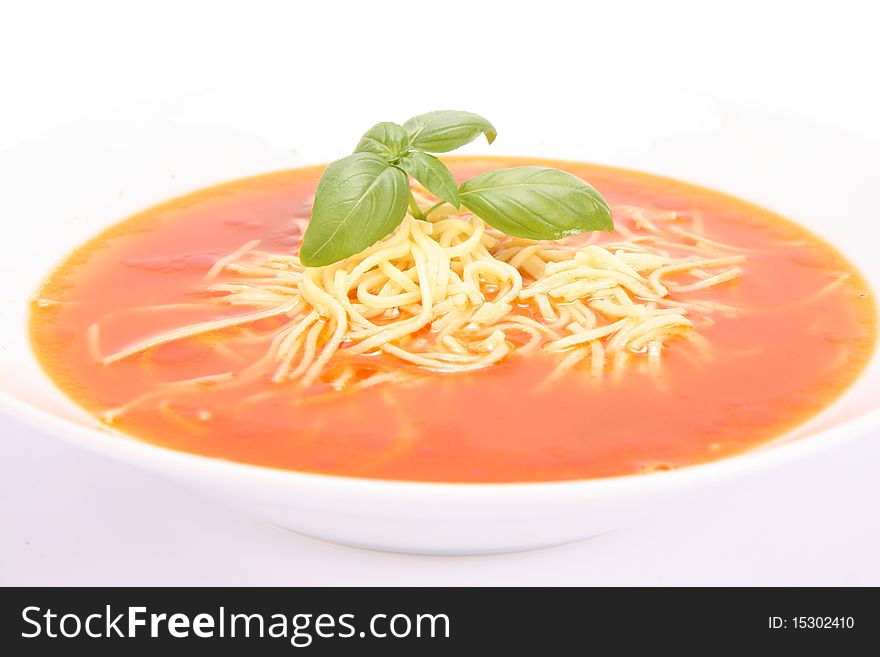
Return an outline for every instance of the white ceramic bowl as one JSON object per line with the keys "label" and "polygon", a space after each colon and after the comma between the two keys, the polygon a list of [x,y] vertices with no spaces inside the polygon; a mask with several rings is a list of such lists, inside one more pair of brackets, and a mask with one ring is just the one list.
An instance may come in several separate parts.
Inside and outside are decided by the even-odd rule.
{"label": "white ceramic bowl", "polygon": [[[333,159],[348,151],[363,129],[378,119],[400,120],[429,108],[365,101],[351,112],[327,111],[335,103],[304,107],[300,99],[276,90],[231,88],[191,98],[119,111],[60,129],[0,154],[0,206],[5,230],[0,295],[0,403],[5,411],[67,440],[185,482],[291,530],[339,542],[397,551],[428,553],[471,553],[519,550],[580,539],[625,526],[676,497],[696,496],[702,487],[736,479],[876,431],[880,425],[880,363],[876,355],[859,381],[832,407],[776,443],[735,458],[665,473],[554,483],[504,484],[446,484],[369,480],[283,471],[197,456],[149,445],[107,430],[64,397],[37,366],[27,343],[25,318],[29,299],[43,277],[70,249],[109,224],[158,201],[226,179]],[[543,156],[600,162],[660,173],[733,193],[798,220],[836,244],[859,266],[875,288],[880,290],[880,263],[875,250],[880,234],[876,195],[880,187],[880,146],[826,128],[718,101],[656,89],[646,112],[643,92],[628,98],[624,90],[613,93],[614,102],[598,107],[553,108],[551,125],[536,128],[533,118],[551,110],[539,107],[500,105],[485,97],[474,109],[489,116],[501,131],[494,147],[475,144],[468,151]]]}

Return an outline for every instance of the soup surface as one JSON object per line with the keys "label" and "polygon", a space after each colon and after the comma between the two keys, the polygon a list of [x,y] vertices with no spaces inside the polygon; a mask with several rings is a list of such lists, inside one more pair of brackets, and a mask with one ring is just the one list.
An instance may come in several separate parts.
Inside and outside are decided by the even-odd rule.
{"label": "soup surface", "polygon": [[[53,272],[35,298],[30,322],[33,348],[47,373],[66,394],[94,415],[130,404],[111,425],[139,439],[174,449],[231,460],[295,470],[387,479],[474,482],[565,480],[663,470],[724,458],[765,443],[819,412],[852,383],[869,358],[875,342],[874,302],[865,281],[835,249],[804,229],[768,211],[726,195],[666,178],[589,164],[481,157],[445,159],[459,180],[498,167],[535,163],[558,167],[586,179],[601,192],[615,211],[623,205],[674,211],[698,218],[706,237],[739,247],[748,256],[739,278],[692,295],[744,309],[736,315],[719,314],[699,329],[713,349],[708,363],[672,342],[663,354],[662,382],[641,367],[598,381],[575,369],[542,386],[555,363],[546,355],[514,355],[484,370],[459,374],[433,374],[413,385],[390,385],[304,397],[297,383],[272,384],[266,376],[235,386],[206,385],[184,394],[168,383],[230,371],[238,373],[263,355],[266,341],[228,341],[243,332],[268,340],[279,324],[276,318],[165,344],[107,366],[96,361],[90,325],[100,324],[100,351],[109,354],[158,331],[245,310],[203,303],[202,280],[217,260],[255,239],[266,252],[289,253],[298,246],[322,167],[284,171],[220,185],[151,208],[112,227],[78,249]],[[615,238],[603,233],[598,243]]]}

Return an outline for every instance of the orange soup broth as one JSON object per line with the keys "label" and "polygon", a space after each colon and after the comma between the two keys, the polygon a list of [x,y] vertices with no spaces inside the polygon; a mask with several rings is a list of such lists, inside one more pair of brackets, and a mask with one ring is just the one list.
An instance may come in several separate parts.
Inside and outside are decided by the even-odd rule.
{"label": "orange soup broth", "polygon": [[[293,470],[401,480],[480,482],[568,480],[677,468],[737,454],[770,441],[826,407],[855,379],[873,351],[875,331],[874,305],[867,284],[836,250],[804,229],[764,209],[714,191],[647,174],[587,164],[527,160],[564,169],[591,182],[610,203],[699,214],[707,237],[750,250],[741,278],[692,295],[749,309],[736,317],[714,314],[715,324],[700,330],[712,347],[712,362],[702,362],[678,340],[663,349],[662,387],[642,368],[631,366],[622,375],[597,381],[577,368],[542,390],[537,389],[558,361],[550,356],[513,356],[480,372],[430,376],[414,385],[386,385],[355,392],[328,392],[305,401],[298,383],[272,384],[266,376],[238,386],[205,386],[194,393],[162,392],[160,384],[229,371],[240,372],[264,354],[279,320],[258,321],[246,328],[166,344],[107,367],[94,362],[86,328],[99,322],[101,352],[106,355],[158,331],[248,310],[204,303],[203,277],[214,261],[256,238],[262,250],[288,254],[298,247],[302,225],[322,169],[318,167],[279,172],[220,185],[153,207],[107,230],[74,252],[46,281],[31,316],[32,344],[42,365],[61,390],[96,416],[146,393],[154,394],[113,420],[113,427],[150,443],[219,458]],[[447,158],[457,178],[464,179],[488,169],[527,163],[513,158]],[[845,282],[818,299],[810,298],[844,272],[851,274]]]}

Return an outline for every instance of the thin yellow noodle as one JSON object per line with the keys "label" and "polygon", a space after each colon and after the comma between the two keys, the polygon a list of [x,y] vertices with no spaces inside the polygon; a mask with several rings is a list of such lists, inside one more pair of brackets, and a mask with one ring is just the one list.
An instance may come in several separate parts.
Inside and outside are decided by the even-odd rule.
{"label": "thin yellow noodle", "polygon": [[[455,363],[419,354],[413,353],[390,344],[384,345],[383,350],[401,359],[434,371],[443,372],[464,372],[482,369],[503,359],[510,352],[510,347],[503,340],[492,350],[481,356],[468,361]],[[454,356],[450,353],[449,357]]]}
{"label": "thin yellow noodle", "polygon": [[466,354],[467,350],[460,342],[450,335],[446,335],[441,338],[440,343],[447,348],[451,352],[455,354]]}
{"label": "thin yellow noodle", "polygon": [[319,316],[317,312],[312,311],[286,334],[284,338],[277,347],[280,358],[280,362],[272,377],[273,383],[278,383],[288,378],[290,369],[293,361],[301,346],[305,332],[318,320]]}
{"label": "thin yellow noodle", "polygon": [[335,326],[333,333],[328,341],[325,345],[320,354],[304,373],[302,380],[302,385],[310,385],[317,377],[339,347],[344,337],[347,326],[347,318],[343,305],[327,294],[327,303],[332,315],[332,319]]}
{"label": "thin yellow noodle", "polygon": [[588,308],[580,301],[576,300],[567,306],[570,315],[576,318],[585,328],[590,329],[595,328],[597,324],[596,316],[594,312]]}
{"label": "thin yellow noodle", "polygon": [[572,318],[569,309],[569,303],[558,305],[554,305],[554,307],[558,312],[557,318],[548,324],[549,327],[556,331],[561,331],[566,325],[570,323]]}
{"label": "thin yellow noodle", "polygon": [[273,267],[239,263],[234,262],[227,265],[226,269],[241,276],[266,279],[269,279],[278,272],[278,269]]}
{"label": "thin yellow noodle", "polygon": [[612,292],[613,296],[621,306],[628,306],[635,305],[632,299],[625,290],[620,287],[615,287]]}
{"label": "thin yellow noodle", "polygon": [[260,298],[275,299],[277,294],[286,295],[295,295],[300,293],[295,287],[275,284],[259,284],[252,281],[245,286],[240,284],[236,285],[222,284],[212,286],[211,291],[218,292],[224,292],[232,294],[247,293],[254,295],[253,299]]}
{"label": "thin yellow noodle", "polygon": [[251,240],[242,245],[239,249],[217,260],[204,276],[204,280],[209,281],[215,278],[230,264],[234,262],[259,245],[260,240]]}
{"label": "thin yellow noodle", "polygon": [[515,268],[520,267],[523,263],[534,255],[541,251],[542,247],[541,245],[533,245],[520,249],[509,261],[510,265]]}
{"label": "thin yellow noodle", "polygon": [[635,318],[625,318],[620,321],[619,330],[612,334],[605,343],[606,352],[610,354],[620,351],[625,350],[626,345],[633,328],[639,325],[639,319]]}
{"label": "thin yellow noodle", "polygon": [[[660,231],[655,224],[648,219],[645,212],[640,208],[629,207],[627,208],[636,226],[645,230],[651,233],[658,234]],[[659,218],[659,214],[654,216]]]}
{"label": "thin yellow noodle", "polygon": [[66,305],[71,302],[64,302],[60,301],[43,297],[38,297],[33,299],[33,304],[38,308],[43,309],[62,305]]}
{"label": "thin yellow noodle", "polygon": [[728,244],[722,243],[688,231],[676,226],[671,226],[669,231],[679,236],[693,240],[699,246],[720,250],[742,252],[754,252],[754,250],[741,247],[735,247]]}
{"label": "thin yellow noodle", "polygon": [[186,309],[196,309],[205,310],[205,303],[189,302],[191,303],[181,303],[159,304],[140,306],[112,311],[104,315],[102,319],[105,323],[109,320],[123,315],[135,313],[143,313],[148,314]]}
{"label": "thin yellow noodle", "polygon": [[[497,329],[502,331],[507,330],[518,331],[529,336],[529,340],[525,343],[516,347],[517,351],[524,354],[529,352],[542,343],[544,337],[543,332],[525,324],[511,321],[497,324],[485,330],[490,331]],[[451,335],[445,338],[454,339]]]}
{"label": "thin yellow noodle", "polygon": [[348,367],[338,376],[329,383],[334,388],[338,390],[342,390],[350,380],[354,377],[355,373],[354,369],[352,367]]}
{"label": "thin yellow noodle", "polygon": [[410,277],[388,261],[381,261],[377,266],[379,270],[388,277],[388,279],[397,283],[400,288],[408,292],[418,292],[418,286]]}
{"label": "thin yellow noodle", "polygon": [[560,378],[579,363],[585,359],[586,355],[582,349],[575,349],[568,353],[557,365],[548,377],[544,385],[540,389],[546,388],[546,383],[552,383]]}
{"label": "thin yellow noodle", "polygon": [[704,362],[710,361],[712,357],[712,345],[708,339],[696,332],[692,332],[687,335],[689,343],[695,347]]}
{"label": "thin yellow noodle", "polygon": [[601,379],[605,365],[605,350],[601,341],[597,340],[590,343],[591,351],[591,375],[596,379]]}
{"label": "thin yellow noodle", "polygon": [[801,305],[814,302],[826,296],[840,286],[850,277],[850,273],[842,273],[832,281],[812,295],[804,299],[799,300],[795,305]]}
{"label": "thin yellow noodle", "polygon": [[740,255],[727,257],[695,261],[687,261],[681,264],[667,265],[656,270],[649,275],[648,279],[656,289],[662,286],[659,280],[673,273],[678,273],[697,268],[715,267],[739,264],[745,260],[745,256]]}
{"label": "thin yellow noodle", "polygon": [[512,315],[509,319],[509,321],[515,324],[521,324],[535,329],[542,332],[551,338],[556,339],[560,337],[558,333],[552,328],[529,317],[518,315]]}
{"label": "thin yellow noodle", "polygon": [[631,350],[639,350],[646,346],[649,341],[658,341],[659,336],[679,333],[693,328],[692,323],[685,318],[673,314],[669,315],[656,316],[633,327],[628,336]]}
{"label": "thin yellow noodle", "polygon": [[554,310],[550,301],[546,294],[536,294],[534,297],[541,315],[546,321],[551,322],[557,319],[558,315]]}
{"label": "thin yellow noodle", "polygon": [[128,357],[163,344],[194,336],[248,323],[280,315],[290,311],[295,307],[296,303],[290,302],[265,310],[237,315],[219,320],[211,320],[161,333],[100,359],[101,364],[108,365]]}
{"label": "thin yellow noodle", "polygon": [[151,390],[133,399],[121,406],[107,410],[101,414],[101,419],[106,423],[110,424],[118,417],[130,409],[153,399],[160,399],[170,392],[180,392],[188,389],[197,390],[207,385],[224,383],[233,379],[234,373],[230,371],[218,374],[198,377],[189,379],[165,383],[162,387]]}
{"label": "thin yellow noodle", "polygon": [[241,362],[246,359],[243,355],[237,351],[233,349],[223,342],[217,341],[212,347],[216,352],[225,356],[229,359]]}
{"label": "thin yellow noodle", "polygon": [[612,369],[611,378],[614,383],[619,383],[622,379],[627,365],[631,356],[630,352],[624,351],[620,351],[615,354],[612,364]]}
{"label": "thin yellow noodle", "polygon": [[[268,374],[277,385],[291,380],[307,386],[321,380],[337,390],[357,390],[388,383],[417,380],[420,370],[451,373],[483,369],[511,356],[540,349],[558,361],[552,379],[589,361],[589,377],[600,380],[608,368],[617,379],[634,358],[659,380],[667,340],[683,335],[708,358],[711,354],[698,330],[713,323],[712,314],[736,315],[745,311],[712,299],[691,298],[689,293],[708,290],[746,274],[744,249],[705,237],[700,219],[669,212],[621,205],[613,210],[633,220],[631,225],[618,221],[615,234],[610,240],[597,233],[575,243],[538,241],[507,237],[471,214],[446,207],[426,221],[408,216],[391,235],[349,259],[321,268],[305,268],[296,256],[258,251],[256,239],[217,261],[205,276],[206,304],[248,307],[249,313],[206,321],[155,334],[110,355],[100,356],[97,323],[87,336],[92,354],[105,366],[168,342],[242,326],[259,319],[287,314],[289,319],[272,337],[265,353],[232,379],[219,381],[216,385],[237,385]],[[400,365],[379,361],[380,372],[365,375],[356,362],[334,368],[337,354],[382,354]],[[251,350],[270,337],[216,335],[217,344],[239,340]],[[844,281],[842,276],[815,294],[826,294]],[[417,190],[417,201],[425,207],[434,200]],[[228,275],[219,284],[209,282],[224,272]],[[738,254],[719,258],[718,251],[732,251]],[[324,398],[324,392],[307,399]]]}
{"label": "thin yellow noodle", "polygon": [[[172,409],[171,404],[171,400],[165,399],[159,403],[158,407],[160,412],[164,417],[177,424],[189,430],[193,430],[199,432],[205,432],[208,428],[198,422],[187,419]],[[212,415],[209,411],[203,410],[197,413],[197,418],[203,422],[211,419]]]}
{"label": "thin yellow noodle", "polygon": [[677,285],[672,288],[676,293],[687,292],[702,289],[733,280],[741,276],[742,272],[741,268],[733,268],[726,271],[704,279],[692,284],[682,285]]}
{"label": "thin yellow noodle", "polygon": [[650,340],[647,345],[648,359],[652,372],[656,375],[660,373],[662,342],[655,340]]}
{"label": "thin yellow noodle", "polygon": [[352,353],[366,353],[376,349],[384,344],[403,337],[419,330],[427,324],[431,317],[432,293],[427,271],[427,259],[417,245],[413,245],[412,255],[416,263],[421,294],[421,310],[411,318],[398,323],[391,328],[384,328],[374,335],[351,347]]}
{"label": "thin yellow noodle", "polygon": [[100,326],[97,322],[90,324],[87,329],[86,334],[89,353],[93,360],[98,363],[102,363],[102,359],[100,345]]}
{"label": "thin yellow noodle", "polygon": [[[347,384],[344,389],[347,392],[351,392],[360,391],[380,385],[405,382],[412,383],[417,381],[409,373],[402,371],[395,371],[393,372],[384,372],[375,374],[365,379]],[[340,390],[333,390],[333,391],[303,396],[296,400],[296,405],[311,405],[336,399]]]}
{"label": "thin yellow noodle", "polygon": [[614,334],[621,328],[631,321],[625,318],[614,323],[561,338],[545,345],[546,351],[561,351],[573,346],[588,343],[601,338]]}
{"label": "thin yellow noodle", "polygon": [[317,344],[318,338],[325,324],[325,320],[317,320],[310,328],[306,334],[304,342],[303,356],[297,366],[290,374],[292,380],[301,375],[307,370],[314,360],[317,349]]}
{"label": "thin yellow noodle", "polygon": [[[659,250],[661,246],[667,254],[670,252],[664,249],[674,250],[680,253],[684,252],[694,254],[699,256],[714,255],[718,255],[718,249],[713,247],[709,247],[705,245],[695,244],[659,239],[653,239],[652,244]],[[742,249],[741,252],[753,252],[753,250]],[[670,259],[672,257],[667,255]]]}

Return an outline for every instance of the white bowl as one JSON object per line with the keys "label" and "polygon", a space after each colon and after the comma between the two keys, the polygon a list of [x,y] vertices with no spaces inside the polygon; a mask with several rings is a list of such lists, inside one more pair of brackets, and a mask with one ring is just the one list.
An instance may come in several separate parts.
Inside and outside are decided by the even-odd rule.
{"label": "white bowl", "polygon": [[[829,409],[771,445],[718,462],[662,473],[554,483],[494,484],[448,484],[371,480],[284,471],[181,453],[134,440],[103,427],[61,394],[39,368],[28,346],[25,322],[29,299],[44,276],[66,253],[102,228],[156,202],[216,182],[270,170],[327,161],[348,152],[363,129],[378,119],[400,120],[427,108],[366,102],[343,118],[324,111],[335,103],[311,107],[276,90],[233,88],[193,98],[119,111],[57,130],[0,154],[0,200],[6,231],[0,294],[0,404],[5,411],[72,442],[178,479],[291,530],[343,543],[397,551],[446,554],[512,551],[588,538],[631,523],[675,497],[698,496],[702,487],[734,480],[870,433],[880,427],[880,359],[876,354],[858,382]],[[643,97],[616,90],[614,103],[601,107],[553,109],[553,126],[537,128],[531,119],[547,109],[525,105],[494,107],[490,97],[475,106],[501,129],[495,146],[473,145],[468,151],[594,161],[650,171],[710,186],[753,201],[796,219],[837,245],[858,265],[876,290],[880,288],[880,262],[875,253],[880,233],[876,197],[880,184],[880,146],[823,127],[713,100],[655,89],[647,112]]]}

